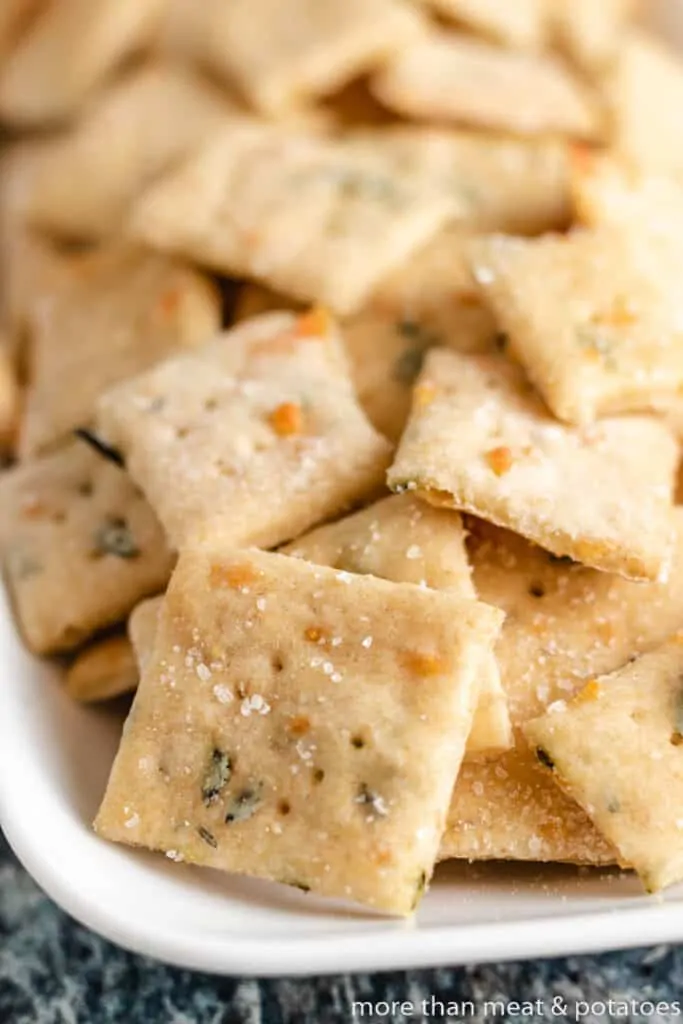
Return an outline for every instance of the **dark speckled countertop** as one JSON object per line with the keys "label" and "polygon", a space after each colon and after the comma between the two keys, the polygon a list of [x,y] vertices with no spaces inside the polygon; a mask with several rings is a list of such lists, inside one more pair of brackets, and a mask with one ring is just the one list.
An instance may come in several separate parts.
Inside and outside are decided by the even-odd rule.
{"label": "dark speckled countertop", "polygon": [[[580,1019],[588,1024],[609,1020],[658,1023],[683,1020],[676,1002],[683,999],[683,947],[660,947],[589,957],[449,969],[307,979],[251,980],[225,979],[173,969],[120,950],[74,923],[46,898],[19,866],[0,833],[0,1024],[323,1024],[340,1024],[360,1019],[351,1009],[353,1000],[371,1001],[383,1011],[382,1001],[408,1002],[418,1010],[410,1015],[400,1013],[365,1016],[365,1021],[494,1020],[493,1014],[483,1012],[486,999],[509,1007],[495,1016],[496,1021],[551,1021],[576,1019],[575,1005],[582,1002]],[[475,1009],[446,1016],[434,1002],[435,1014],[422,1012],[422,1001],[433,997],[445,1005],[471,1003]],[[524,1015],[513,1004],[524,1001],[536,1004]],[[552,1012],[555,998],[566,1013]]]}

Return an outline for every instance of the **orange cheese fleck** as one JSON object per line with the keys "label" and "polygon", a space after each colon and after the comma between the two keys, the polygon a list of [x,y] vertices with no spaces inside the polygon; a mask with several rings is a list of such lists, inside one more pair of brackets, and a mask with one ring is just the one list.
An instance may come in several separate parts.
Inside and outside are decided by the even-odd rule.
{"label": "orange cheese fleck", "polygon": [[280,405],[270,413],[268,420],[273,430],[281,437],[286,437],[296,435],[302,433],[304,425],[303,413],[300,405],[290,402],[285,402]]}
{"label": "orange cheese fleck", "polygon": [[494,473],[499,477],[504,475],[509,472],[513,464],[513,456],[511,450],[507,447],[497,447],[486,452],[485,457],[487,463]]}
{"label": "orange cheese fleck", "polygon": [[422,677],[431,677],[443,674],[447,668],[447,663],[444,658],[436,654],[409,650],[402,653],[401,659],[406,668],[411,672]]}
{"label": "orange cheese fleck", "polygon": [[598,699],[600,695],[600,687],[598,681],[594,679],[587,683],[575,698],[575,703],[586,703],[594,701]]}
{"label": "orange cheese fleck", "polygon": [[287,728],[290,733],[295,736],[302,736],[309,732],[311,727],[310,720],[304,716],[296,716],[288,722]]}
{"label": "orange cheese fleck", "polygon": [[251,567],[247,565],[231,565],[227,566],[215,565],[211,567],[210,576],[210,583],[212,587],[229,587],[235,589],[251,585],[256,579],[256,575]]}
{"label": "orange cheese fleck", "polygon": [[437,394],[437,388],[432,383],[424,382],[416,386],[413,393],[413,407],[417,410],[425,408],[433,402]]}
{"label": "orange cheese fleck", "polygon": [[324,338],[330,333],[333,323],[331,316],[326,310],[320,307],[316,307],[304,314],[299,318],[295,327],[295,332],[298,338]]}

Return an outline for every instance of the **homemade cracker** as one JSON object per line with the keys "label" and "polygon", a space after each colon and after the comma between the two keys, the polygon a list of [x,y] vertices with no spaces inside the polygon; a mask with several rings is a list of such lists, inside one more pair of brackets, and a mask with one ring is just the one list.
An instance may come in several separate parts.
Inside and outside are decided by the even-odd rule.
{"label": "homemade cracker", "polygon": [[137,248],[117,244],[71,260],[67,278],[56,291],[31,304],[28,316],[30,351],[29,384],[21,430],[20,453],[25,457],[44,451],[63,441],[73,429],[90,423],[97,397],[109,387],[149,367],[182,348],[203,343],[221,330],[220,296],[209,280],[183,264]]}
{"label": "homemade cracker", "polygon": [[381,486],[389,455],[389,445],[374,431],[358,406],[335,325],[326,313],[316,311],[299,318],[289,314],[272,314],[249,321],[192,354],[169,361],[106,394],[99,403],[99,422],[104,436],[123,453],[129,472],[143,489],[168,532],[172,544],[180,548],[213,525],[230,544],[270,547],[291,539],[322,520],[339,514],[345,507],[368,496]]}
{"label": "homemade cracker", "polygon": [[509,336],[510,348],[557,417],[569,423],[585,424],[603,415],[651,409],[683,388],[683,352],[678,288],[683,247],[681,231],[645,231],[642,219],[636,229],[607,225],[591,230],[577,230],[566,236],[549,236],[533,240],[494,238],[471,245],[473,272],[503,331]]}
{"label": "homemade cracker", "polygon": [[549,29],[555,40],[570,59],[587,72],[600,72],[616,58],[624,42],[628,22],[635,10],[639,0],[570,0],[544,0],[549,20]]}
{"label": "homemade cracker", "polygon": [[264,125],[236,123],[175,173],[171,173],[142,199],[133,217],[132,233],[153,247],[175,251],[228,275],[252,277],[303,301],[319,302],[344,315],[357,310],[380,280],[438,233],[456,211],[454,199],[435,188],[421,168],[406,168],[389,152]]}
{"label": "homemade cracker", "polygon": [[204,62],[230,83],[237,82],[255,108],[271,114],[279,114],[315,97],[332,93],[351,80],[376,67],[424,31],[422,20],[410,5],[399,0],[325,0],[324,4],[316,0],[251,0],[247,3],[226,3],[222,0],[202,0],[201,12],[197,11],[194,44]]}
{"label": "homemade cracker", "polygon": [[544,43],[546,32],[546,0],[510,0],[501,4],[501,0],[421,0],[425,5],[443,17],[452,19],[460,25],[494,41],[518,48],[538,48]]}
{"label": "homemade cracker", "polygon": [[636,869],[649,893],[683,880],[683,835],[681,829],[681,801],[683,797],[683,768],[680,747],[683,742],[683,634],[678,633],[668,643],[612,674],[589,681],[570,704],[557,706],[544,716],[526,724],[522,730],[542,766],[553,771],[553,777],[584,808],[602,834],[618,849],[622,861]]}
{"label": "homemade cracker", "polygon": [[16,126],[29,127],[64,119],[75,112],[114,68],[128,56],[146,44],[159,24],[165,0],[49,0],[31,24],[0,70],[0,118]]}
{"label": "homemade cracker", "polygon": [[594,138],[598,127],[598,119],[591,100],[562,64],[550,56],[502,49],[464,36],[435,33],[402,49],[371,81],[374,94],[391,109],[409,117],[434,121],[456,123],[522,135],[559,134],[582,138]]}
{"label": "homemade cracker", "polygon": [[467,356],[435,349],[429,353],[415,390],[411,419],[387,478],[392,490],[410,490],[434,504],[466,511],[517,532],[559,556],[569,556],[585,564],[636,579],[656,579],[668,572],[673,538],[672,499],[679,449],[671,432],[653,417],[625,417],[603,420],[582,431],[556,422],[532,389],[519,367],[501,355]]}
{"label": "homemade cracker", "polygon": [[164,600],[153,654],[143,676],[95,827],[104,838],[163,851],[173,859],[275,880],[329,896],[346,897],[392,913],[407,914],[414,910],[430,879],[449,800],[471,722],[477,668],[500,626],[499,612],[451,594],[342,573],[281,555],[230,551],[214,542],[182,554]]}
{"label": "homemade cracker", "polygon": [[[462,598],[476,599],[465,547],[465,534],[461,518],[457,513],[435,509],[409,495],[388,497],[361,511],[330,525],[323,526],[300,538],[283,551],[288,554],[343,571],[374,576],[398,583],[410,583],[439,590],[448,590]],[[479,671],[477,709],[467,744],[468,754],[490,753],[507,749],[513,744],[506,699],[494,655],[489,653]]]}
{"label": "homemade cracker", "polygon": [[7,346],[0,335],[0,453],[11,450],[16,440],[17,430],[20,412],[21,394],[16,372]]}
{"label": "homemade cracker", "polygon": [[0,546],[6,579],[21,630],[30,649],[41,654],[74,649],[96,631],[120,622],[139,600],[164,588],[172,566],[172,559],[156,517],[125,473],[77,441],[57,453],[13,469],[0,479]]}
{"label": "homemade cracker", "polygon": [[630,232],[637,232],[643,244],[646,236],[653,235],[675,240],[680,233],[680,225],[683,220],[683,183],[673,175],[637,167],[627,161],[616,159],[613,155],[594,152],[579,147],[574,151],[571,161],[571,189],[575,215],[582,224],[589,227],[608,226],[615,228],[624,227]]}
{"label": "homemade cracker", "polygon": [[27,28],[38,11],[44,0],[4,0],[0,5],[0,67]]}
{"label": "homemade cracker", "polygon": [[97,239],[116,233],[134,200],[162,173],[177,163],[218,130],[235,109],[225,97],[196,73],[178,66],[151,64],[132,70],[94,102],[76,126],[45,143],[31,174],[24,181],[24,216],[43,229],[68,238]]}
{"label": "homemade cracker", "polygon": [[71,698],[82,703],[93,703],[108,700],[132,691],[137,687],[139,674],[136,658],[130,642],[124,634],[115,634],[95,642],[80,652],[66,670],[64,682],[66,691]]}
{"label": "homemade cracker", "polygon": [[[542,713],[554,702],[571,699],[591,678],[619,669],[634,655],[656,647],[683,623],[683,510],[676,510],[677,544],[673,569],[667,583],[635,583],[558,558],[512,534],[477,520],[468,520],[468,545],[475,589],[482,601],[500,607],[506,614],[505,625],[495,650],[513,724],[517,727]],[[477,859],[505,859],[605,863],[619,859],[617,853],[599,834],[581,808],[561,792],[549,774],[545,772],[520,736],[517,747],[493,763],[464,765],[455,790],[440,856]]]}
{"label": "homemade cracker", "polygon": [[675,173],[683,172],[683,69],[678,55],[644,32],[633,29],[621,45],[618,59],[605,84],[605,97],[610,110],[611,144],[614,149],[637,165]]}

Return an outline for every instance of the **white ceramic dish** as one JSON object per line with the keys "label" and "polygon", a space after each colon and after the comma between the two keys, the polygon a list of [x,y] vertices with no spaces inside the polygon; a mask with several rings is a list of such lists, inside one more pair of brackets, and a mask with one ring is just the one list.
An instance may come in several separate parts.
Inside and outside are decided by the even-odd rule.
{"label": "white ceramic dish", "polygon": [[[397,922],[369,915],[353,907],[331,904],[283,887],[169,863],[164,858],[127,850],[97,840],[90,828],[118,742],[121,721],[109,711],[75,707],[50,677],[52,672],[23,652],[4,598],[0,600],[0,820],[13,849],[42,888],[73,917],[124,947],[182,966],[229,974],[310,974],[354,970],[391,969],[536,957],[683,940],[683,887],[670,891],[662,901],[643,896],[636,880],[623,874],[558,868],[444,865],[414,921]],[[650,0],[650,8],[669,34],[683,40],[683,1]]]}

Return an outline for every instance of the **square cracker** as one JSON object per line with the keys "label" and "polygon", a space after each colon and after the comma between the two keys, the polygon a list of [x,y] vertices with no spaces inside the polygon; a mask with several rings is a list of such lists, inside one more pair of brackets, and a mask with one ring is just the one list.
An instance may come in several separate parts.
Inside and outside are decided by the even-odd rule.
{"label": "square cracker", "polygon": [[82,703],[94,703],[112,699],[135,690],[139,678],[138,665],[132,645],[124,633],[115,633],[102,639],[96,640],[77,655],[66,671],[64,681],[67,694],[73,699]]}
{"label": "square cracker", "polygon": [[464,510],[517,532],[559,556],[567,556],[591,566],[637,579],[656,579],[668,572],[673,540],[672,502],[679,447],[666,426],[650,416],[603,419],[584,431],[555,422],[529,384],[521,369],[502,355],[466,356],[441,350],[430,351],[415,391],[412,415],[387,479],[393,490],[411,490],[433,504]]}
{"label": "square cracker", "polygon": [[422,19],[404,0],[324,0],[290,0],[285,4],[278,0],[239,0],[229,3],[219,0],[202,0],[201,11],[194,12],[196,20],[192,41],[199,57],[228,82],[238,84],[255,107],[269,114],[279,114],[315,97],[332,93],[351,80],[372,69],[424,31]]}
{"label": "square cracker", "polygon": [[239,123],[223,131],[209,146],[149,191],[134,210],[131,232],[153,247],[177,252],[231,276],[253,277],[300,300],[321,303],[344,315],[358,309],[379,281],[438,233],[455,212],[455,200],[436,188],[421,168],[408,168],[389,151],[361,147],[351,141],[316,137],[280,127]]}
{"label": "square cracker", "polygon": [[[482,601],[500,607],[507,615],[495,650],[513,724],[517,729],[558,701],[569,699],[594,677],[618,669],[633,656],[657,646],[683,624],[683,510],[676,509],[677,543],[673,569],[668,583],[636,583],[559,559],[513,534],[479,521],[468,520],[468,547],[475,588]],[[605,863],[619,859],[616,851],[595,829],[585,812],[560,790],[519,735],[516,748],[490,764],[465,763],[454,792],[440,858],[503,859]]]}
{"label": "square cracker", "polygon": [[629,19],[633,16],[640,0],[568,0],[545,0],[549,32],[568,58],[589,73],[601,72],[617,57],[623,44]]}
{"label": "square cracker", "polygon": [[358,406],[335,325],[324,312],[314,312],[299,318],[287,313],[269,315],[249,321],[193,354],[168,361],[104,395],[99,404],[99,422],[105,437],[123,452],[129,472],[142,488],[165,526],[172,544],[180,548],[213,524],[230,544],[270,547],[288,540],[372,493],[382,483],[390,446],[372,428]]}
{"label": "square cracker", "polygon": [[15,468],[0,479],[0,546],[6,579],[21,629],[29,648],[41,654],[74,649],[96,631],[120,622],[139,600],[164,588],[173,560],[156,517],[126,474],[78,441],[49,456]]}
{"label": "square cracker", "polygon": [[463,27],[492,40],[516,48],[538,48],[544,44],[546,32],[546,0],[508,0],[502,4],[499,0],[421,0],[424,4],[445,18],[451,19]]}
{"label": "square cracker", "polygon": [[153,652],[160,614],[163,603],[163,594],[141,602],[134,608],[129,617],[127,627],[128,636],[133,649],[140,674],[143,672]]}
{"label": "square cracker", "polygon": [[119,63],[146,44],[159,24],[165,0],[48,0],[0,70],[0,119],[17,126],[30,127],[61,120],[74,114],[90,96],[94,90]]}
{"label": "square cracker", "polygon": [[662,45],[660,41],[640,30],[632,29],[620,47],[619,57],[604,83],[605,100],[609,110],[611,131],[610,143],[614,149],[637,165],[669,172],[683,171],[683,68],[678,54]]}
{"label": "square cracker", "polygon": [[32,456],[60,443],[72,430],[90,423],[97,397],[109,387],[149,367],[182,348],[196,345],[217,334],[221,326],[220,296],[210,280],[183,264],[137,248],[116,244],[70,260],[65,275],[53,293],[47,292],[29,308],[28,325],[30,354],[29,380],[19,448],[23,456]]}
{"label": "square cracker", "polygon": [[590,230],[577,230],[567,235],[525,240],[497,237],[472,244],[471,255],[476,277],[503,331],[509,336],[511,350],[557,417],[569,423],[584,424],[608,414],[650,410],[683,387],[683,355],[678,288],[683,247],[681,230],[648,230],[642,217],[633,227],[606,225]]}
{"label": "square cracker", "polygon": [[[283,549],[285,553],[347,572],[371,575],[398,583],[410,583],[439,590],[448,590],[462,598],[476,599],[465,547],[465,533],[460,516],[453,512],[435,509],[409,495],[388,497],[338,522],[320,527]],[[493,653],[487,655],[480,670],[477,709],[467,744],[468,754],[490,753],[507,749],[513,744],[506,699]]]}
{"label": "square cracker", "polygon": [[582,138],[594,138],[599,127],[596,112],[588,96],[563,65],[550,56],[501,49],[495,46],[454,34],[435,34],[405,47],[372,78],[372,88],[378,99],[397,112],[412,118],[449,123],[456,123],[522,135],[559,134]]}
{"label": "square cracker", "polygon": [[683,186],[680,179],[666,172],[639,167],[613,154],[594,151],[584,147],[575,147],[571,159],[571,190],[575,216],[585,227],[624,227],[630,232],[638,232],[644,245],[646,236],[660,236],[675,243],[683,218]]}
{"label": "square cracker", "polygon": [[337,572],[278,554],[226,550],[221,543],[209,542],[181,555],[162,608],[153,655],[145,671],[95,826],[104,838],[165,851],[169,856],[225,870],[272,879],[329,896],[348,897],[389,912],[406,915],[414,909],[430,877],[449,800],[471,722],[477,667],[501,625],[499,612],[451,594]]}
{"label": "square cracker", "polygon": [[523,731],[541,764],[552,769],[554,779],[584,808],[602,834],[617,848],[624,863],[635,868],[649,893],[683,880],[683,835],[681,829],[681,803],[683,799],[683,767],[680,747],[683,742],[683,634],[679,633],[659,649],[646,654],[612,674],[589,681],[570,704],[557,706],[544,716],[526,724]]}
{"label": "square cracker", "polygon": [[179,66],[149,64],[132,70],[90,105],[83,117],[75,126],[46,142],[23,184],[24,216],[44,230],[69,238],[96,239],[115,234],[133,202],[158,176],[197,148],[218,129],[235,110],[226,97],[193,71]]}

